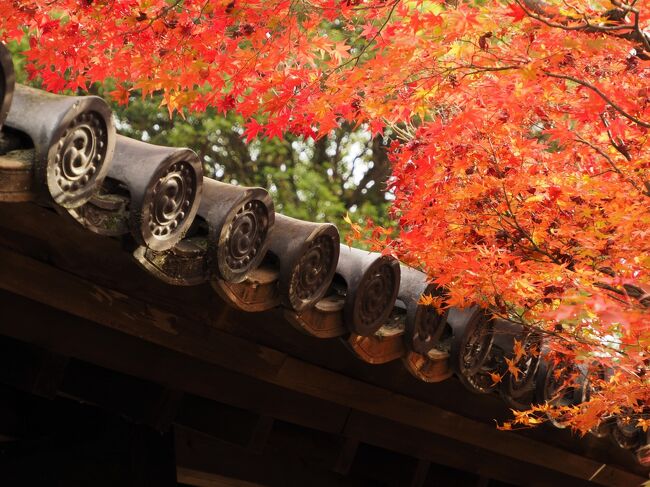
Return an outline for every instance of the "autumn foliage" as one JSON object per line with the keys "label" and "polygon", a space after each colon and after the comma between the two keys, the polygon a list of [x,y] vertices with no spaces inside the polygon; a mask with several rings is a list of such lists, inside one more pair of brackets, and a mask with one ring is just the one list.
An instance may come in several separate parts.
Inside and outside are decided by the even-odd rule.
{"label": "autumn foliage", "polygon": [[29,35],[28,72],[50,90],[88,88],[92,82],[114,79],[114,97],[126,104],[130,96],[162,92],[169,111],[200,111],[210,106],[246,117],[245,138],[279,136],[287,132],[312,137],[322,136],[345,121],[391,137],[393,215],[399,222],[399,234],[391,236],[377,228],[372,239],[413,266],[420,266],[449,293],[431,304],[439,306],[481,304],[493,313],[542,332],[553,359],[580,371],[565,376],[588,375],[592,385],[588,403],[560,408],[544,405],[515,416],[514,424],[535,424],[548,414],[584,432],[613,415],[626,416],[644,429],[648,426],[650,338],[650,25],[649,0],[501,0],[463,1],[349,0],[0,0],[0,33],[5,41]]}

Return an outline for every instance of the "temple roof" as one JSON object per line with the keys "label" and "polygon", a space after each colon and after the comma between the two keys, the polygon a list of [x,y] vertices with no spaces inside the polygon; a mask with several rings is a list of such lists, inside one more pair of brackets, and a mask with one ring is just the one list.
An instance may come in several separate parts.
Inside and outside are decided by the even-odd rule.
{"label": "temple roof", "polygon": [[[298,220],[275,212],[273,202],[265,189],[229,185],[203,176],[200,158],[189,148],[162,147],[116,135],[111,109],[101,98],[90,96],[62,96],[15,84],[10,56],[0,44],[0,223],[5,230],[0,255],[9,260],[3,274],[21,273],[21,264],[48,273],[20,254],[39,255],[38,246],[28,247],[33,239],[48,240],[48,259],[58,268],[81,275],[102,302],[109,302],[116,312],[138,315],[143,312],[116,290],[128,288],[131,295],[159,296],[175,309],[167,316],[144,314],[156,327],[168,326],[172,332],[196,321],[213,321],[209,311],[192,309],[192,303],[220,302],[239,316],[258,314],[256,329],[240,329],[234,334],[264,342],[265,321],[301,331],[312,357],[327,355],[330,345],[305,338],[336,339],[345,343],[348,355],[361,363],[377,365],[392,363],[391,374],[400,366],[421,383],[421,394],[438,394],[435,384],[449,379],[474,393],[461,398],[490,406],[487,412],[506,409],[494,406],[495,399],[516,410],[552,397],[552,367],[532,353],[522,361],[520,378],[506,374],[505,358],[512,357],[515,338],[532,349],[540,346],[538,338],[514,324],[488,316],[480,308],[452,309],[442,314],[420,302],[421,295],[442,293],[421,271],[401,265],[394,257],[341,245],[338,228],[331,224]],[[645,432],[615,421],[593,435],[610,438],[620,448],[635,452],[647,443]],[[41,295],[17,279],[7,290],[67,311],[66,304]],[[625,467],[611,467],[610,477],[595,478],[602,485],[624,485]],[[588,392],[588,383],[562,399],[567,404],[578,404]],[[136,277],[126,262],[137,263],[147,278]],[[121,318],[106,316],[99,319],[119,328]],[[490,379],[493,371],[505,375],[500,384]],[[619,450],[617,459],[633,455]],[[345,360],[339,367],[358,367]],[[330,359],[322,359],[326,367],[333,367]],[[76,289],[80,284],[73,281],[68,284]],[[177,321],[189,316],[182,326]]]}

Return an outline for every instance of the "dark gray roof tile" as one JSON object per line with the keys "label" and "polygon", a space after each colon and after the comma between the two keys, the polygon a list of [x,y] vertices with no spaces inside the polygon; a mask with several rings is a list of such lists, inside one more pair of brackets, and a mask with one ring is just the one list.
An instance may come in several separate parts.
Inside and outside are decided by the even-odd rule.
{"label": "dark gray roof tile", "polygon": [[115,132],[110,109],[102,98],[91,96],[78,97],[52,94],[21,85],[16,85],[5,125],[28,136],[35,150],[34,165],[34,186],[39,198],[66,208],[75,208],[87,202],[98,189],[107,173],[115,145]]}

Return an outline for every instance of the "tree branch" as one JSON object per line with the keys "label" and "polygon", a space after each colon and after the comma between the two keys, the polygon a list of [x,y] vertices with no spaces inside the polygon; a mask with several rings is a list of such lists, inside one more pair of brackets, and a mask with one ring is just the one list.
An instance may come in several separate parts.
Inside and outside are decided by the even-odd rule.
{"label": "tree branch", "polygon": [[625,111],[597,87],[592,84],[578,78],[572,76],[554,73],[545,70],[541,71],[546,75],[554,78],[568,80],[590,89],[600,96],[602,99],[624,117],[645,128],[650,128],[650,123],[633,116]]}

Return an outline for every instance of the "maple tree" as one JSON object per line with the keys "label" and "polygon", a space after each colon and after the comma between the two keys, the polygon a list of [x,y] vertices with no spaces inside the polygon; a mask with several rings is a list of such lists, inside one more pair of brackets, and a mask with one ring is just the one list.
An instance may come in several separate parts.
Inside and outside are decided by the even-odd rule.
{"label": "maple tree", "polygon": [[[484,0],[471,1],[395,0],[1,0],[0,32],[3,40],[29,38],[27,71],[49,90],[82,89],[110,77],[117,85],[112,95],[125,104],[134,93],[144,96],[160,93],[169,113],[214,110],[238,113],[245,121],[244,138],[295,136],[321,138],[345,123],[378,134],[391,134],[393,216],[400,223],[397,235],[376,226],[371,240],[414,266],[422,266],[448,293],[429,301],[436,306],[478,305],[545,335],[550,358],[580,371],[563,374],[570,378],[589,375],[591,395],[583,405],[541,405],[517,414],[511,424],[532,425],[549,416],[584,432],[611,416],[627,417],[641,428],[648,428],[650,336],[650,173],[650,7],[647,0]],[[516,375],[522,347],[508,367]]]}

